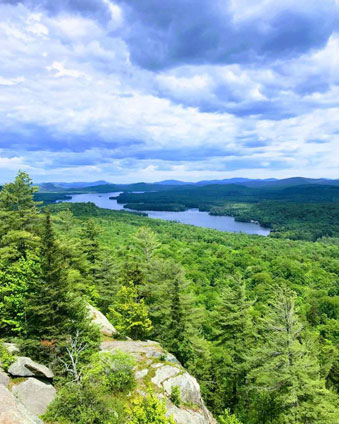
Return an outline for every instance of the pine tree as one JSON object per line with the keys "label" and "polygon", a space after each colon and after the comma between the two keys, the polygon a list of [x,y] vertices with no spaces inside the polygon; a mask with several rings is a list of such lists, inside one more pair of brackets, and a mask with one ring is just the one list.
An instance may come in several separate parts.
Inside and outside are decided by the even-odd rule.
{"label": "pine tree", "polygon": [[126,253],[126,256],[121,268],[120,273],[120,277],[119,279],[122,285],[133,285],[138,291],[140,298],[145,296],[145,292],[144,294],[146,283],[146,278],[144,270],[142,270],[142,265],[140,262],[140,257],[130,256]]}
{"label": "pine tree", "polygon": [[161,246],[155,233],[146,227],[140,227],[134,237],[135,246],[145,264],[146,267],[148,267],[157,250]]}
{"label": "pine tree", "polygon": [[153,330],[151,336],[163,344],[169,350],[176,355],[181,362],[187,367],[195,360],[194,345],[199,349],[205,344],[199,340],[199,333],[202,317],[201,310],[194,305],[182,267],[173,261],[153,258],[147,273],[147,281],[144,288],[145,302],[148,307],[153,326]]}
{"label": "pine tree", "polygon": [[36,203],[33,198],[36,188],[32,187],[32,181],[26,173],[19,172],[13,183],[5,184],[0,193],[0,330],[3,335],[13,335],[17,336],[23,334],[25,323],[25,314],[24,307],[26,294],[36,278],[39,268],[38,248],[40,240],[38,232],[39,226],[39,218]]}
{"label": "pine tree", "polygon": [[94,279],[98,269],[98,263],[101,257],[100,253],[100,246],[98,236],[99,238],[99,229],[96,224],[92,218],[86,222],[82,232],[83,250],[86,255],[87,259],[91,265],[91,269],[90,273]]}
{"label": "pine tree", "polygon": [[87,296],[101,307],[104,313],[108,312],[108,308],[112,303],[113,298],[117,290],[118,271],[108,250],[106,251],[101,247],[99,238],[100,230],[94,219],[89,219],[85,224],[82,230],[81,235],[82,252],[87,260],[88,266],[86,274],[86,285],[85,289]]}
{"label": "pine tree", "polygon": [[1,258],[10,261],[15,261],[21,257],[27,258],[27,252],[36,249],[39,242],[38,229],[39,218],[37,204],[34,200],[33,196],[38,188],[32,186],[32,182],[28,174],[20,171],[16,177],[13,183],[4,184],[0,193],[0,252]]}
{"label": "pine tree", "polygon": [[31,221],[32,215],[37,215],[37,203],[34,201],[33,196],[38,189],[32,185],[32,180],[26,172],[19,171],[13,183],[4,184],[0,193],[0,210],[14,213],[18,219],[16,219],[16,226],[20,229],[26,229],[32,225]]}
{"label": "pine tree", "polygon": [[173,280],[170,295],[171,299],[170,312],[170,319],[168,329],[168,339],[167,344],[169,348],[177,357],[183,364],[187,361],[191,352],[189,348],[189,344],[187,338],[187,332],[185,318],[181,299],[180,290],[180,277],[178,274]]}
{"label": "pine tree", "polygon": [[[333,393],[326,389],[324,380],[320,375],[319,365],[316,359],[309,350],[306,342],[302,337],[302,327],[296,314],[295,309],[296,293],[286,288],[279,288],[276,297],[271,303],[265,323],[265,343],[253,353],[253,368],[247,377],[252,393],[255,410],[260,411],[257,418],[259,423],[273,422],[277,424],[335,424],[339,415],[337,400]],[[267,397],[268,393],[271,400],[269,406],[270,414],[263,410],[259,400]]]}
{"label": "pine tree", "polygon": [[248,368],[248,358],[249,350],[254,340],[254,332],[251,315],[251,308],[254,302],[247,300],[245,284],[241,281],[235,281],[233,285],[225,288],[222,293],[220,303],[215,309],[214,314],[215,346],[213,369],[212,368],[214,383],[214,395],[212,401],[215,407],[220,413],[228,407],[233,414],[239,407],[239,403],[242,396],[246,381],[245,381]]}
{"label": "pine tree", "polygon": [[69,333],[71,329],[80,324],[85,320],[86,313],[83,303],[73,294],[67,278],[67,270],[65,262],[54,235],[51,220],[50,212],[47,210],[45,214],[45,219],[41,245],[41,252],[40,256],[41,268],[40,277],[37,281],[29,294],[26,306],[28,333],[30,337],[50,340]]}
{"label": "pine tree", "polygon": [[95,281],[95,287],[97,291],[98,295],[98,299],[96,301],[97,305],[104,314],[108,313],[110,307],[114,301],[114,299],[120,287],[119,281],[119,271],[118,267],[114,261],[112,256],[108,250],[107,252],[103,252],[102,258],[100,262],[100,266],[97,273]]}

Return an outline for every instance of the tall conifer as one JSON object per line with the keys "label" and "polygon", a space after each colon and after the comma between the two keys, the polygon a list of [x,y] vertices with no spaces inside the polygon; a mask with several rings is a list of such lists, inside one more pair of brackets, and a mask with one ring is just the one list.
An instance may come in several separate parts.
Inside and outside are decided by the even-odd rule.
{"label": "tall conifer", "polygon": [[71,327],[82,321],[85,315],[83,304],[75,297],[68,282],[66,265],[55,238],[52,226],[50,212],[47,210],[45,214],[41,246],[41,271],[40,276],[29,295],[26,306],[28,323],[28,332],[30,336],[46,339],[52,339],[58,336],[67,334],[71,331]]}
{"label": "tall conifer", "polygon": [[245,385],[245,380],[248,367],[248,361],[249,351],[254,340],[254,331],[251,316],[251,308],[254,302],[247,299],[245,284],[241,281],[237,281],[231,286],[225,288],[222,293],[220,302],[213,314],[214,318],[215,338],[216,345],[212,372],[214,381],[214,391],[213,402],[216,409],[221,412],[226,408],[230,408],[232,413],[238,409]]}
{"label": "tall conifer", "polygon": [[[326,389],[324,380],[320,375],[320,370],[315,355],[311,355],[306,341],[302,336],[303,327],[299,321],[295,309],[296,293],[286,288],[279,288],[277,292],[276,298],[272,300],[268,315],[265,321],[265,343],[253,353],[253,368],[248,377],[248,381],[253,394],[254,408],[261,411],[258,417],[259,423],[272,422],[279,424],[334,424],[338,422],[338,418],[336,406],[337,401],[333,393]],[[268,406],[270,410],[270,421],[267,421],[267,414],[260,406],[259,398],[267,398],[268,393],[272,401]],[[274,407],[272,411],[272,402]]]}

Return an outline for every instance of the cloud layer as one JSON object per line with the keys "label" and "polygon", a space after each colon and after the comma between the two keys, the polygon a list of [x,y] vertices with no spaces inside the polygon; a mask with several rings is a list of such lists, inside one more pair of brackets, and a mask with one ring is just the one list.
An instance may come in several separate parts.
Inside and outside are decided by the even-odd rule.
{"label": "cloud layer", "polygon": [[303,175],[338,178],[339,135],[339,1],[241,0],[164,0],[160,3],[155,0],[69,0],[13,1],[0,1],[0,120],[0,182],[9,180],[18,168],[28,170],[36,181],[56,180],[106,179],[117,182],[179,178],[190,180],[236,176],[259,177]]}

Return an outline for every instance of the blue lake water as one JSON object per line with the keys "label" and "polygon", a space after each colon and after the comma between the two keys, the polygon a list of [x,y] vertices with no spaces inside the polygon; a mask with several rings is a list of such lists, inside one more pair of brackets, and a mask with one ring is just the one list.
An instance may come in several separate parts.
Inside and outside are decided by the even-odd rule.
{"label": "blue lake water", "polygon": [[[208,212],[201,212],[197,209],[189,209],[189,210],[182,212],[150,211],[144,211],[148,216],[150,218],[160,219],[168,221],[176,221],[181,223],[223,231],[236,233],[239,232],[250,234],[255,234],[265,236],[269,236],[270,230],[254,223],[236,222],[232,216],[213,216],[208,214]],[[109,197],[116,197],[121,193],[102,193],[104,194],[91,193],[87,194],[81,194],[73,195],[71,199],[64,201],[67,202],[91,202],[95,204],[99,207],[114,210],[126,210],[123,206],[123,204],[119,204],[116,200],[110,200]]]}

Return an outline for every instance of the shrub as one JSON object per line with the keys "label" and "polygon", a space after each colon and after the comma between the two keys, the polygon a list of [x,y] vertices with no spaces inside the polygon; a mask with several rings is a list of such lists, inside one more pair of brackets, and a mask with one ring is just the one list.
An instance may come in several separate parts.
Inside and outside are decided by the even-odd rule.
{"label": "shrub", "polygon": [[96,385],[100,385],[104,387],[106,391],[117,392],[127,392],[135,387],[134,369],[135,361],[133,357],[120,351],[116,351],[115,353],[105,352],[97,353],[92,356],[91,362],[84,376],[84,381]]}
{"label": "shrub", "polygon": [[152,391],[148,391],[147,396],[137,398],[134,402],[132,410],[130,410],[130,424],[176,424],[172,417],[167,418],[166,414],[166,410],[165,401],[161,402],[157,398]]}
{"label": "shrub", "polygon": [[147,337],[152,329],[152,323],[149,318],[148,311],[143,299],[138,300],[138,293],[136,287],[128,287],[122,286],[115,298],[115,300],[110,310],[109,318],[119,332],[123,335],[128,336],[136,340],[138,339],[143,340]]}
{"label": "shrub", "polygon": [[13,354],[9,353],[4,344],[1,340],[0,342],[0,359],[1,367],[6,371],[7,371],[10,365],[15,361],[15,357]]}
{"label": "shrub", "polygon": [[122,403],[117,399],[111,397],[107,397],[104,390],[99,386],[91,384],[83,384],[67,383],[64,387],[60,389],[55,399],[49,406],[47,411],[42,418],[46,422],[62,424],[120,424],[125,422],[126,415]]}
{"label": "shrub", "polygon": [[239,421],[235,415],[231,415],[229,411],[230,410],[225,410],[224,415],[218,417],[218,423],[221,424],[242,424],[241,421]]}
{"label": "shrub", "polygon": [[171,390],[170,400],[172,401],[175,406],[179,407],[181,403],[181,395],[179,386],[173,386]]}

